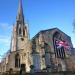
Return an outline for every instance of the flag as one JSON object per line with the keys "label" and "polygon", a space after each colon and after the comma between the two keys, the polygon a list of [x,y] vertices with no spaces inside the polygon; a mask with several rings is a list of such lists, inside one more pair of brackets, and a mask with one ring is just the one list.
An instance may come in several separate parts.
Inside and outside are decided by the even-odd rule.
{"label": "flag", "polygon": [[56,39],[56,44],[57,48],[59,48],[63,47],[67,49],[70,49],[70,46],[67,41],[57,40]]}
{"label": "flag", "polygon": [[63,43],[57,40],[56,41],[56,46],[57,48],[61,48],[63,45],[61,44]]}
{"label": "flag", "polygon": [[64,42],[64,46],[63,44],[64,48],[69,49],[70,49],[70,46],[68,42],[66,41],[62,41]]}

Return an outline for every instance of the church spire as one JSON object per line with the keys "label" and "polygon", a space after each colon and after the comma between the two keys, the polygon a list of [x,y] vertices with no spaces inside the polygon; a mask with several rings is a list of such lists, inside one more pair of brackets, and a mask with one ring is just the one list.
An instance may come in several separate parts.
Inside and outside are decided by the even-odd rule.
{"label": "church spire", "polygon": [[22,4],[22,0],[19,0],[19,4],[18,9],[17,21],[21,21],[19,22],[24,23],[24,17]]}
{"label": "church spire", "polygon": [[18,13],[19,14],[23,15],[23,11],[22,4],[22,0],[19,0],[19,2]]}

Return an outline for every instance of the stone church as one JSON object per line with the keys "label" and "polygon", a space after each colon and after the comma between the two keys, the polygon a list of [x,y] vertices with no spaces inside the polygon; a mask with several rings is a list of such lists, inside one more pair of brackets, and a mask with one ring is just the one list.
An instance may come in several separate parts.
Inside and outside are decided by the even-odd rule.
{"label": "stone church", "polygon": [[13,26],[13,31],[11,40],[11,44],[10,53],[7,54],[9,55],[7,55],[5,60],[6,62],[5,61],[3,66],[2,64],[1,67],[2,71],[6,71],[4,70],[9,71],[11,69],[14,71],[19,71],[20,69],[20,65],[24,64],[22,65],[26,67],[26,71],[30,71],[30,65],[31,63],[29,58],[31,58],[29,56],[31,52],[30,46],[30,42],[28,34],[28,30],[27,25],[24,21],[24,16],[23,11],[22,2],[23,1],[19,0],[18,13],[16,18],[16,22]]}
{"label": "stone church", "polygon": [[23,11],[22,2],[23,1],[19,0],[19,4],[17,17],[16,18],[16,22],[13,26],[13,31],[11,41],[11,45],[10,50],[7,54],[4,59],[3,58],[0,64],[0,72],[7,72],[11,70],[14,72],[16,72],[20,71],[21,67],[25,69],[26,72],[32,72],[32,71],[34,72],[47,71],[51,72],[56,71],[65,71],[69,70],[67,71],[75,70],[75,62],[73,62],[73,58],[71,52],[71,51],[73,47],[70,36],[69,36],[57,28],[48,29],[46,30],[42,30],[35,35],[32,39],[29,39],[29,37],[28,26],[24,20],[24,15]]}

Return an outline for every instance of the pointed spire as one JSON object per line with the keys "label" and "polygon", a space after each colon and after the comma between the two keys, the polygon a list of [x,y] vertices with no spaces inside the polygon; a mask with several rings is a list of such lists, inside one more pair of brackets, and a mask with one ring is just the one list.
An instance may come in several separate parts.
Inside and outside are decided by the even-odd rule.
{"label": "pointed spire", "polygon": [[22,22],[23,24],[24,22],[24,17],[22,4],[22,0],[19,0],[19,4],[18,11],[17,20]]}
{"label": "pointed spire", "polygon": [[23,14],[22,2],[22,0],[19,0],[19,3],[18,14]]}

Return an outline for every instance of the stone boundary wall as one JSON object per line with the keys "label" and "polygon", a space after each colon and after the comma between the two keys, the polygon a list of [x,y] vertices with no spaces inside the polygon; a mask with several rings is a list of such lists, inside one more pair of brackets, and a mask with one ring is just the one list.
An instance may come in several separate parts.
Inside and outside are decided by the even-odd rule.
{"label": "stone boundary wall", "polygon": [[[67,72],[52,72],[51,74],[50,72],[39,72],[39,73],[27,73],[25,75],[75,75],[75,71],[71,71],[71,72],[70,71],[67,71]],[[4,73],[2,74],[0,73],[0,75],[20,75],[19,73]],[[23,74],[24,75],[24,74]]]}

